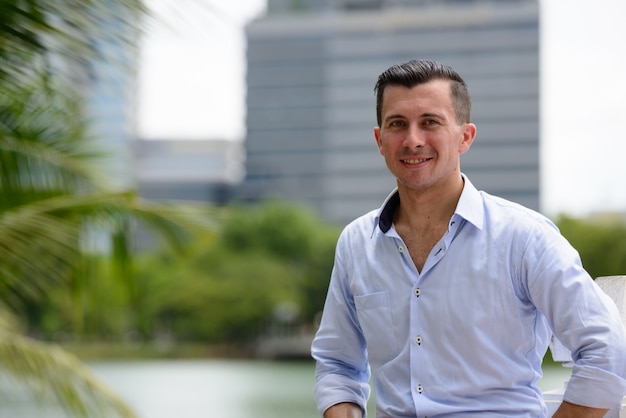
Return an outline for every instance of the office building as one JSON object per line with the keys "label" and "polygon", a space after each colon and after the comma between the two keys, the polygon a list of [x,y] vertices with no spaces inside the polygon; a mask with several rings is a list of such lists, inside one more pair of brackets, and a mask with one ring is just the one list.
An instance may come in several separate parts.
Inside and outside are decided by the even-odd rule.
{"label": "office building", "polygon": [[308,204],[326,219],[342,224],[379,205],[395,185],[376,147],[372,131],[376,123],[373,86],[379,73],[391,65],[414,58],[434,59],[453,66],[467,80],[473,99],[473,120],[478,126],[478,136],[471,150],[461,158],[463,170],[479,188],[537,209],[539,205],[539,11],[537,1],[444,0],[440,1],[365,0],[309,1],[269,0],[267,16],[251,23],[247,28],[247,99],[246,178],[240,190],[241,198],[254,202],[270,197]]}
{"label": "office building", "polygon": [[205,202],[221,205],[227,203],[232,199],[235,187],[242,181],[244,169],[244,154],[242,142],[229,140],[144,140],[136,140],[134,145],[135,173],[138,191],[141,197],[153,200],[170,200]]}

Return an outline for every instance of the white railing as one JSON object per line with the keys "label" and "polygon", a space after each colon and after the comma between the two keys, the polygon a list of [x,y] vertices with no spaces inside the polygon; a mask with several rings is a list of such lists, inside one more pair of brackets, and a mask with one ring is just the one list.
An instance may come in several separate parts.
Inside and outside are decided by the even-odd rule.
{"label": "white railing", "polygon": [[[596,278],[596,282],[599,286],[616,304],[621,316],[622,322],[626,327],[626,276],[609,276]],[[563,396],[566,383],[560,388],[544,392],[544,399],[548,408],[549,416],[552,416],[560,404]],[[554,360],[563,364],[564,367],[571,367],[571,363],[572,359],[568,350],[564,348],[558,340],[554,339],[550,347],[552,354]],[[610,410],[605,416],[605,418],[626,418],[626,396],[622,402],[623,410]]]}

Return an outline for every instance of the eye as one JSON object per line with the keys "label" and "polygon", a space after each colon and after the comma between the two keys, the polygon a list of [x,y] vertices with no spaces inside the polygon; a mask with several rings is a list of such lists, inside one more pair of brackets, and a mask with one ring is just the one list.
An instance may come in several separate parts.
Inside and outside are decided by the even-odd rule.
{"label": "eye", "polygon": [[397,119],[395,120],[391,120],[388,124],[389,127],[400,127],[405,125],[405,123],[403,120]]}
{"label": "eye", "polygon": [[438,127],[440,124],[438,120],[432,119],[426,119],[422,121],[422,126],[425,128],[429,129]]}

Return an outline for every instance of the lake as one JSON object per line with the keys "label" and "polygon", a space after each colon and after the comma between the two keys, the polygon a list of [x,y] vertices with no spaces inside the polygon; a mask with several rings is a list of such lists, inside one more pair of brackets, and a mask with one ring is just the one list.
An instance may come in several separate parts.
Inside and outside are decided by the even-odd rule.
{"label": "lake", "polygon": [[[204,418],[211,417],[234,418],[319,418],[312,396],[314,381],[314,363],[310,361],[278,362],[249,360],[150,360],[134,361],[101,361],[88,363],[94,372],[123,398],[137,413],[140,418]],[[0,418],[66,418],[63,413],[53,408],[35,408],[30,400],[14,395],[9,403],[4,397],[0,397]],[[542,390],[554,389],[562,386],[569,374],[569,370],[556,366],[543,371],[545,375],[540,384]]]}

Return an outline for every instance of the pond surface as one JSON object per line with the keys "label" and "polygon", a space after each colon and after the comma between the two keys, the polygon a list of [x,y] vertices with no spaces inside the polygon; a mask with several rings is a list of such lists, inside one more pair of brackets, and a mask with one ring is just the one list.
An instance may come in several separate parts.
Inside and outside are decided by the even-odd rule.
{"label": "pond surface", "polygon": [[[134,361],[104,361],[88,363],[93,371],[134,409],[140,418],[205,418],[209,417],[232,418],[319,418],[313,398],[314,366],[313,361],[279,362],[243,360],[188,360]],[[66,418],[64,412],[51,408],[36,407],[33,402],[18,396],[6,400],[6,392],[0,401],[0,418]],[[545,369],[545,375],[539,385],[542,390],[561,388],[570,370],[555,366]],[[370,416],[374,416],[372,407]]]}

